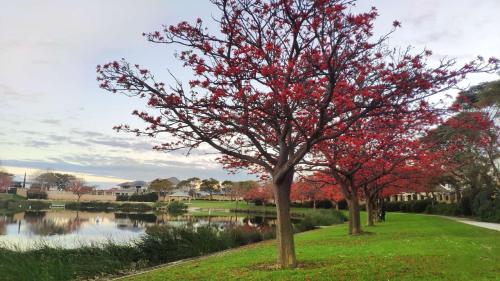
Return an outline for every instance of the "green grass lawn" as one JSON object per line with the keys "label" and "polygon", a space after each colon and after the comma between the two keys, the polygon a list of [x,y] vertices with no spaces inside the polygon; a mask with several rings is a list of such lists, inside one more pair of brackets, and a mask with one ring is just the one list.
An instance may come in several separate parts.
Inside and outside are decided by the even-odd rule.
{"label": "green grass lawn", "polygon": [[[218,209],[235,209],[236,207],[236,201],[220,201],[200,200],[191,200],[190,202],[186,201],[181,201],[186,204],[191,208],[197,208]],[[256,206],[252,203],[247,204],[247,203],[243,201],[239,201],[238,206],[238,208],[242,209],[246,209],[254,206]]]}
{"label": "green grass lawn", "polygon": [[[248,203],[241,201],[236,205],[236,201],[220,201],[198,200],[193,200],[189,203],[183,200],[183,203],[187,204],[189,208],[198,208],[203,210],[191,212],[198,215],[208,215],[208,209],[212,209],[211,214],[217,213],[219,215],[235,215],[228,212],[221,212],[222,209],[229,210],[233,210],[237,209],[243,211],[258,212],[262,212],[266,211],[272,214],[276,212],[276,206],[258,206],[253,203]],[[295,208],[291,208],[292,215],[295,214],[303,215],[314,211],[312,208],[297,208],[293,207]]]}
{"label": "green grass lawn", "polygon": [[230,251],[220,255],[161,269],[126,279],[135,281],[146,280],[466,280],[470,281],[483,280],[500,280],[500,232],[484,229],[460,223],[444,218],[410,214],[389,213],[385,223],[365,229],[368,233],[364,235],[352,237],[347,236],[347,224],[329,227],[296,235],[296,249],[300,267],[293,270],[279,270],[273,268],[276,254],[273,240]]}
{"label": "green grass lawn", "polygon": [[19,201],[26,200],[26,199],[20,196],[14,194],[0,193],[0,200],[14,200]]}

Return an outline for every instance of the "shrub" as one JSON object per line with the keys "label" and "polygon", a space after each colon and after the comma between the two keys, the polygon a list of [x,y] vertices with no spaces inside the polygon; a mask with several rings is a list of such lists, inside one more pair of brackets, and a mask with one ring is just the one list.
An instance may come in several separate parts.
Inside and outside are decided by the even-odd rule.
{"label": "shrub", "polygon": [[177,201],[172,201],[174,202],[170,202],[166,207],[166,210],[171,213],[182,213],[186,211],[187,211],[188,206],[184,203]]}
{"label": "shrub", "polygon": [[318,226],[324,226],[342,223],[347,220],[343,214],[337,211],[333,210],[316,210],[315,212],[307,213],[304,217],[299,223],[295,224],[295,230],[298,232],[310,230],[314,229]]}
{"label": "shrub", "polygon": [[129,196],[125,194],[123,195],[117,195],[116,197],[116,201],[129,201]]}
{"label": "shrub", "polygon": [[157,217],[155,214],[149,213],[114,213],[115,218],[120,219],[127,219],[127,218],[131,220],[142,221],[152,223],[156,223],[157,221]]}
{"label": "shrub", "polygon": [[109,202],[101,202],[92,201],[88,202],[69,202],[65,204],[65,209],[76,210],[97,211],[107,211],[114,210],[117,205],[117,204]]}
{"label": "shrub", "polygon": [[122,204],[115,204],[115,209],[121,211],[125,211],[125,212],[129,211],[142,212],[152,211],[153,209],[153,207],[147,204],[141,203],[124,203]]}
{"label": "shrub", "polygon": [[47,209],[51,207],[49,206],[52,205],[48,202],[40,201],[28,201],[27,205],[28,207],[28,209],[37,210]]}
{"label": "shrub", "polygon": [[27,199],[47,199],[47,193],[42,191],[30,190],[31,191],[27,191]]}
{"label": "shrub", "polygon": [[473,207],[473,203],[474,199],[479,191],[480,190],[474,189],[473,189],[467,188],[469,189],[465,189],[462,193],[462,196],[458,204],[458,206],[463,216],[473,216],[474,214]]}
{"label": "shrub", "polygon": [[326,209],[330,209],[334,207],[331,201],[329,200],[321,200],[316,203],[316,207],[319,208]]}
{"label": "shrub", "polygon": [[252,201],[256,206],[262,206],[264,203],[264,201],[260,199],[257,199]]}
{"label": "shrub", "polygon": [[231,245],[236,246],[240,246],[262,241],[275,238],[275,233],[273,228],[269,227],[254,228],[247,225],[241,225],[243,226],[232,227],[224,231],[223,235],[229,236],[227,238]]}
{"label": "shrub", "polygon": [[500,200],[498,192],[495,188],[486,187],[479,190],[474,197],[472,203],[472,210],[473,214],[482,220],[486,221],[499,222],[500,220]]}
{"label": "shrub", "polygon": [[[319,200],[317,201],[316,202],[316,208],[319,209],[328,209],[333,208],[333,204],[332,203],[330,200]],[[314,207],[314,203],[311,201],[305,201],[303,202],[293,202],[291,203],[291,207],[308,208],[312,208]]]}
{"label": "shrub", "polygon": [[436,203],[433,203],[433,199],[426,199],[422,200],[406,201],[390,202],[386,202],[385,205],[386,211],[393,212],[398,212],[396,211],[404,212],[408,212],[421,213],[426,212],[426,211],[430,205],[431,206]]}
{"label": "shrub", "polygon": [[139,194],[125,195],[127,194],[121,195],[117,195],[116,197],[116,201],[124,201],[143,202],[154,202],[158,201],[158,197],[157,193],[152,192],[150,193]]}
{"label": "shrub", "polygon": [[340,210],[346,210],[348,209],[348,205],[346,200],[342,200],[337,203],[339,207]]}
{"label": "shrub", "polygon": [[95,211],[108,211],[115,210],[127,212],[145,212],[150,211],[153,209],[151,205],[145,204],[127,203],[119,204],[121,203],[89,201],[91,202],[69,202],[65,204],[66,209],[76,210]]}
{"label": "shrub", "polygon": [[158,194],[153,192],[149,193],[141,194],[133,194],[128,197],[128,201],[143,202],[154,202],[158,201]]}
{"label": "shrub", "polygon": [[449,204],[445,203],[438,203],[433,206],[432,206],[428,209],[429,213],[450,216],[455,216],[460,215],[460,212],[457,204],[453,203]]}

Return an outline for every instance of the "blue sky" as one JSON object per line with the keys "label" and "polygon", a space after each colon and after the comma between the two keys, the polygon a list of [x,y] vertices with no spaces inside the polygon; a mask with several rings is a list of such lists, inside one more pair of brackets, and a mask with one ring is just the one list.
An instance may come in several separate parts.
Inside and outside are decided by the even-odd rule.
{"label": "blue sky", "polygon": [[[172,56],[176,48],[150,44],[142,38],[141,33],[158,29],[163,24],[174,24],[182,20],[191,21],[200,17],[209,23],[211,15],[218,14],[208,1],[150,0],[137,1],[113,0],[58,1],[54,0],[17,0],[3,2],[0,15],[0,160],[3,167],[19,177],[25,171],[30,175],[39,170],[50,169],[80,174],[88,180],[108,187],[119,181],[138,179],[149,180],[159,177],[214,177],[221,180],[254,178],[245,174],[229,175],[214,161],[215,155],[200,153],[187,157],[181,154],[168,154],[151,151],[152,143],[159,141],[115,133],[111,127],[122,123],[139,124],[130,114],[133,109],[142,108],[137,100],[102,92],[95,80],[95,65],[122,58],[145,66],[167,81],[167,68],[186,81],[190,76]],[[461,61],[469,60],[478,55],[500,57],[500,39],[498,35],[500,1],[492,0],[472,1],[432,0],[358,1],[357,10],[366,10],[373,5],[379,9],[380,16],[376,23],[376,31],[380,33],[389,29],[393,20],[400,20],[404,27],[393,35],[391,41],[396,46],[412,45],[417,49],[428,48],[433,50],[436,60],[446,55]],[[464,86],[499,78],[495,75],[477,75],[468,79]]]}

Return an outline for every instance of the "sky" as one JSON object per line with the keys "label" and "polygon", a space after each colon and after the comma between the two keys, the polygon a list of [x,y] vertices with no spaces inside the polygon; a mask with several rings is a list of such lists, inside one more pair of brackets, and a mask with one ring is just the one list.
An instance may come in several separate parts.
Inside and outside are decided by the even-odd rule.
{"label": "sky", "polygon": [[[141,138],[113,131],[112,127],[123,123],[141,125],[130,113],[142,106],[138,100],[105,92],[97,86],[95,69],[96,65],[123,58],[146,67],[168,82],[167,69],[186,82],[191,76],[174,57],[175,47],[148,43],[140,34],[185,20],[193,21],[200,16],[211,30],[217,30],[209,21],[218,14],[208,0],[181,1],[177,0],[87,0],[83,1],[49,0],[3,0],[0,12],[0,165],[19,179],[26,172],[29,178],[43,169],[77,174],[89,182],[108,187],[127,180],[148,180],[174,176],[181,179],[192,177],[240,180],[255,178],[245,173],[230,175],[214,160],[217,155],[206,149],[188,156],[178,153],[159,153],[150,148],[162,139]],[[465,62],[479,55],[500,57],[500,36],[498,36],[500,0],[471,1],[467,0],[359,0],[355,11],[366,11],[372,6],[377,7],[380,15],[375,24],[375,34],[381,34],[390,29],[394,20],[402,21],[403,28],[392,35],[390,43],[395,46],[412,46],[417,50],[432,49],[435,61],[445,56],[456,58],[458,62]],[[463,87],[500,78],[497,74],[471,76],[464,82]]]}

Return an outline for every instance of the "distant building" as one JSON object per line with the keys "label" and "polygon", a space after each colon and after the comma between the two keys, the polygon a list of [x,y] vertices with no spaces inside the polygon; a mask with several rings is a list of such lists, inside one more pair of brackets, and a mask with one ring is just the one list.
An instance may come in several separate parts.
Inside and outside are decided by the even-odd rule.
{"label": "distant building", "polygon": [[391,202],[420,200],[428,199],[432,198],[438,202],[447,203],[453,203],[458,201],[456,192],[455,192],[442,186],[438,186],[435,190],[427,192],[402,192],[398,194],[390,196],[387,200]]}
{"label": "distant building", "polygon": [[10,188],[22,188],[23,186],[23,182],[21,181],[12,181],[10,185]]}
{"label": "distant building", "polygon": [[114,190],[115,195],[129,195],[137,193],[142,193],[146,191],[147,189],[148,183],[144,181],[134,181],[130,182],[127,182],[119,184],[118,183],[119,189]]}
{"label": "distant building", "polygon": [[165,200],[168,201],[179,201],[188,200],[188,201],[192,198],[187,192],[179,191],[172,192],[174,193],[165,196]]}

